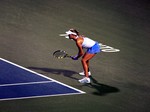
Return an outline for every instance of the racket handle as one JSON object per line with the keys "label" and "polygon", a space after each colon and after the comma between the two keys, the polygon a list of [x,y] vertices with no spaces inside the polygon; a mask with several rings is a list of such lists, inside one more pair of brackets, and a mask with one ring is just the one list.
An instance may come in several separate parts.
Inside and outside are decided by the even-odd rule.
{"label": "racket handle", "polygon": [[73,57],[67,54],[65,57],[71,58]]}

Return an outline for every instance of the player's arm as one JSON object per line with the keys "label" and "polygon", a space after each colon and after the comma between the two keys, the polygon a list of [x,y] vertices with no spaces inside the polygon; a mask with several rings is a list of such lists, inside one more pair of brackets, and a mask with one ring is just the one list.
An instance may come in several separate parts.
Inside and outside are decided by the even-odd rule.
{"label": "player's arm", "polygon": [[82,46],[83,40],[82,38],[78,38],[76,42],[76,44],[78,48],[78,54],[77,58],[80,58],[84,53]]}

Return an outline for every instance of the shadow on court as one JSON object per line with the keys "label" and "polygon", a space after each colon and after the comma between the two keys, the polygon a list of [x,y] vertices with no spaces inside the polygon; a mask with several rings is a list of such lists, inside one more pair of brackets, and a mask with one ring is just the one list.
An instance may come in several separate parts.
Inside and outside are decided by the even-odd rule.
{"label": "shadow on court", "polygon": [[46,68],[34,67],[28,67],[28,69],[37,70],[39,70],[44,72],[45,73],[40,73],[45,75],[46,73],[50,73],[58,75],[62,75],[69,78],[76,80],[79,80],[76,78],[72,76],[78,73],[77,72],[69,70],[59,69]]}
{"label": "shadow on court", "polygon": [[86,86],[96,89],[96,92],[94,92],[91,94],[102,96],[106,95],[110,93],[115,93],[120,91],[118,88],[103,84],[100,83],[95,79],[91,76],[90,78],[91,80],[91,84],[86,85]]}
{"label": "shadow on court", "polygon": [[[102,96],[106,95],[106,94],[118,92],[120,91],[118,88],[103,84],[100,83],[95,79],[91,76],[90,78],[92,83],[91,84],[87,84],[83,86],[87,86],[96,90],[96,91],[91,94]],[[77,73],[77,72],[69,70],[59,69],[46,68],[34,67],[28,67],[28,69],[37,70],[39,70],[45,72],[40,74],[50,73],[58,75],[62,75],[69,78],[76,80],[77,80],[79,79],[72,76],[79,73]]]}

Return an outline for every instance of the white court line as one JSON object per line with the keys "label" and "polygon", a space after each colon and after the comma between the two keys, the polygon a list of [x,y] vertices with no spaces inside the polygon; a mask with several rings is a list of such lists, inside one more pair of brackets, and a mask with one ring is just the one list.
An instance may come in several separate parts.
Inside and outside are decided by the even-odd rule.
{"label": "white court line", "polygon": [[[18,67],[27,71],[35,74],[42,77],[50,80],[51,81],[53,81],[57,83],[65,86],[69,88],[77,91],[81,93],[74,93],[77,94],[85,94],[86,92],[80,90],[70,86],[58,81],[43,75],[28,69],[19,65],[9,61],[2,58],[0,58],[0,60],[1,60],[8,63]],[[67,95],[69,95],[68,93]],[[57,96],[57,95],[56,94],[56,96]]]}
{"label": "white court line", "polygon": [[0,101],[14,100],[22,99],[35,98],[42,98],[49,97],[58,96],[62,96],[73,95],[82,94],[80,93],[71,93],[67,94],[61,94],[49,95],[35,96],[25,97],[11,98],[0,99]]}
{"label": "white court line", "polygon": [[41,81],[39,82],[34,82],[22,83],[18,83],[8,84],[4,84],[0,85],[0,87],[7,86],[12,86],[25,85],[36,84],[40,84],[53,82],[55,81]]}

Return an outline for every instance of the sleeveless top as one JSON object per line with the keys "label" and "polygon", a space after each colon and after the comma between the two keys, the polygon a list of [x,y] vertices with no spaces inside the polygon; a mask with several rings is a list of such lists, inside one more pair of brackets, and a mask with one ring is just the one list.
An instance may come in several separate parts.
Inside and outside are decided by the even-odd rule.
{"label": "sleeveless top", "polygon": [[85,37],[83,37],[83,41],[82,46],[84,48],[90,48],[95,45],[96,42],[93,40],[89,38]]}

